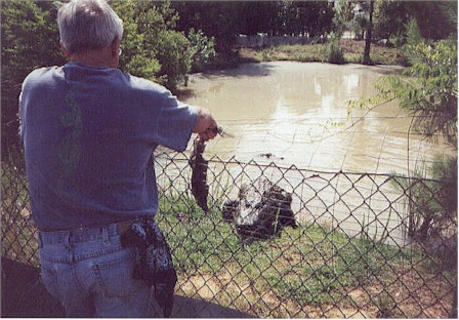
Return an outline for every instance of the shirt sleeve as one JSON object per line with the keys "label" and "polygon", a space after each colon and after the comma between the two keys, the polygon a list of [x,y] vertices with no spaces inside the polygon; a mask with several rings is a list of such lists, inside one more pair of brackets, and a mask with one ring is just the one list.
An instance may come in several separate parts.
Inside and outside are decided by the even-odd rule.
{"label": "shirt sleeve", "polygon": [[18,101],[18,119],[19,123],[18,132],[20,139],[21,142],[24,143],[25,127],[26,115],[26,111],[24,105],[24,94],[27,78],[23,81],[22,85],[21,90]]}
{"label": "shirt sleeve", "polygon": [[156,133],[156,142],[159,144],[177,151],[184,151],[186,148],[194,127],[197,120],[197,114],[195,110],[189,106],[180,102],[179,100],[168,91],[163,93],[162,106],[158,121],[158,125]]}

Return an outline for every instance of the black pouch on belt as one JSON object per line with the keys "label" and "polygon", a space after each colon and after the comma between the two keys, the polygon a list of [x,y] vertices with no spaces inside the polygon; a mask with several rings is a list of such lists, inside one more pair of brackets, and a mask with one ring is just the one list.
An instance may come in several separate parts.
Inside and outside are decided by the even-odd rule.
{"label": "black pouch on belt", "polygon": [[153,286],[156,300],[163,310],[164,317],[170,317],[173,306],[173,297],[175,285],[177,281],[177,276],[173,265],[169,247],[161,231],[154,221],[150,218],[143,218],[132,224],[127,231],[123,233],[121,240],[123,247],[136,247],[137,251],[137,260],[134,273],[134,277],[142,280],[149,286]]}

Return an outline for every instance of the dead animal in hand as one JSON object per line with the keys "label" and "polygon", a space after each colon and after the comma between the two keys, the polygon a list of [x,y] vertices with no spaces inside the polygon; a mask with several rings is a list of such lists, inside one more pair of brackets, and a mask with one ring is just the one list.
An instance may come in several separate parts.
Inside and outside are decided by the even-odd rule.
{"label": "dead animal in hand", "polygon": [[205,142],[198,136],[194,141],[193,145],[193,149],[189,163],[192,169],[191,185],[191,189],[192,193],[196,200],[198,205],[202,208],[204,212],[208,213],[207,199],[209,188],[206,182],[207,176],[208,161],[203,158],[203,154],[205,147]]}

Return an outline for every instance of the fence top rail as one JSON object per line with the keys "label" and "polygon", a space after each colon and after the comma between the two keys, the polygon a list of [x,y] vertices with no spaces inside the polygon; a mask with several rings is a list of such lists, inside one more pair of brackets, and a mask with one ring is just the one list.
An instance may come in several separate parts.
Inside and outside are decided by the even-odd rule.
{"label": "fence top rail", "polygon": [[[305,168],[299,167],[294,164],[288,166],[279,164],[273,161],[266,163],[260,163],[253,159],[249,161],[240,161],[234,156],[232,156],[226,160],[221,158],[217,155],[212,155],[207,159],[209,163],[232,164],[248,166],[254,166],[263,168],[274,167],[286,170],[295,170],[304,172],[308,172],[312,174],[324,174],[333,175],[340,174],[347,175],[370,176],[374,176],[415,180],[421,180],[427,182],[432,182],[439,183],[439,180],[425,177],[405,176],[400,174],[379,172],[381,173],[370,172],[348,171],[319,170],[317,169]],[[163,157],[175,161],[188,161],[189,157],[184,152],[180,153],[176,153],[175,151],[170,151],[162,150],[156,154],[155,157],[159,158]],[[175,153],[176,155],[172,156],[170,155]],[[184,157],[180,157],[181,154]]]}
{"label": "fence top rail", "polygon": [[[440,180],[425,177],[405,176],[400,174],[379,172],[381,173],[350,171],[322,170],[298,167],[294,164],[288,166],[279,164],[273,161],[266,162],[262,160],[261,162],[254,159],[247,161],[240,161],[234,155],[225,160],[216,155],[211,155],[208,159],[208,163],[221,164],[231,164],[264,168],[274,167],[288,171],[292,170],[296,170],[300,172],[307,172],[313,175],[318,174],[337,175],[360,176],[367,176],[380,177],[395,178],[429,182],[440,183]],[[184,162],[190,160],[190,156],[188,151],[182,152],[177,152],[170,150],[161,148],[155,152],[155,157],[168,159],[172,161],[177,161]],[[11,163],[16,171],[24,173],[25,169],[20,166],[16,166],[15,163]],[[2,161],[2,175],[5,174],[4,169],[11,161]]]}

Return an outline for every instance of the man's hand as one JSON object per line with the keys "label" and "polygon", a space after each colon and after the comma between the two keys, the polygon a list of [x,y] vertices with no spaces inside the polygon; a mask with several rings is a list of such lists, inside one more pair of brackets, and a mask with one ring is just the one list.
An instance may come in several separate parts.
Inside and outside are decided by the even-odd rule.
{"label": "man's hand", "polygon": [[197,120],[193,132],[199,134],[202,140],[206,141],[212,139],[218,134],[217,125],[209,110],[205,108],[195,107],[197,111]]}

